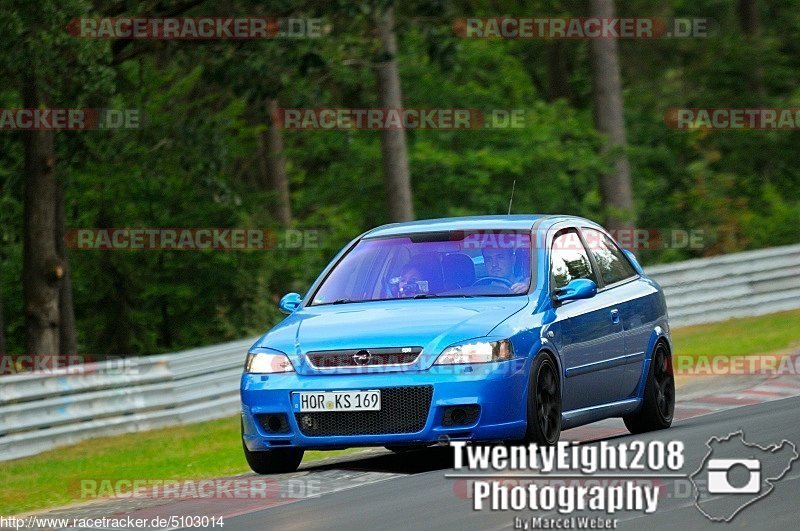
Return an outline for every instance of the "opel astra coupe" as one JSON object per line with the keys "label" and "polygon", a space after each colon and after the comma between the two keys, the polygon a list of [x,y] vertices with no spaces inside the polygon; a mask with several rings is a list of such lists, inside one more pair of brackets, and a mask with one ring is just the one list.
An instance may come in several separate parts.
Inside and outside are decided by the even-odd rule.
{"label": "opel astra coupe", "polygon": [[622,250],[602,227],[588,220],[569,216],[514,215],[455,218],[390,224],[366,232],[348,244],[325,269],[303,297],[293,292],[283,297],[279,308],[289,316],[255,342],[248,353],[241,383],[243,447],[249,465],[257,474],[296,470],[305,450],[381,445],[395,451],[450,440],[529,442],[552,446],[562,430],[612,417],[622,417],[631,433],[670,427],[675,397],[669,328],[664,295],[657,283],[648,278],[632,254]]}

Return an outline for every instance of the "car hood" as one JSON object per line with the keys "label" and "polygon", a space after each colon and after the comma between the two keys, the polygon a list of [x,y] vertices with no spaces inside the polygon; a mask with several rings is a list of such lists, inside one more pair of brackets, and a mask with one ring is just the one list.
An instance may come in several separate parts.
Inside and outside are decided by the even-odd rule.
{"label": "car hood", "polygon": [[495,327],[527,305],[529,299],[524,296],[496,297],[378,301],[332,305],[311,306],[298,310],[260,339],[255,345],[288,353],[298,373],[315,373],[307,364],[304,354],[312,351],[396,347],[423,347],[423,354],[420,358],[419,369],[429,367],[442,349],[454,343],[488,335]]}

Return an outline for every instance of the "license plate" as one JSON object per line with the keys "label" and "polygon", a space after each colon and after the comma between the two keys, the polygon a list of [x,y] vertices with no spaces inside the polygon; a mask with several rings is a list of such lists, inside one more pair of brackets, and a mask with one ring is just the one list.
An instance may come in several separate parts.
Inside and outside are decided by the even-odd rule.
{"label": "license plate", "polygon": [[364,411],[379,411],[381,406],[381,395],[380,390],[363,390],[359,391],[329,391],[297,392],[292,394],[293,407],[295,411],[306,412]]}

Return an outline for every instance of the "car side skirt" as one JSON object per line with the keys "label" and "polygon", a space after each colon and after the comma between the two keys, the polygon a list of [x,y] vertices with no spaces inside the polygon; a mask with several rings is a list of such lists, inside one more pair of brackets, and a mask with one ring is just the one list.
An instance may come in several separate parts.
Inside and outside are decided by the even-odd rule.
{"label": "car side skirt", "polygon": [[637,398],[633,398],[610,403],[598,405],[580,409],[568,411],[562,413],[562,429],[564,430],[595,422],[601,420],[612,417],[619,417],[627,415],[637,410],[641,403],[641,399]]}

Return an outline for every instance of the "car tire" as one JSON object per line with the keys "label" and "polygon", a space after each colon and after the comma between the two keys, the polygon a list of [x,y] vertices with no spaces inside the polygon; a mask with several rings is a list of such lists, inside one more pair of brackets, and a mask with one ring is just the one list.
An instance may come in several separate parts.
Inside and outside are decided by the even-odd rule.
{"label": "car tire", "polygon": [[670,427],[674,416],[675,396],[675,389],[671,357],[668,347],[662,340],[656,344],[651,360],[646,381],[642,406],[637,413],[622,418],[629,432],[635,434],[662,429]]}
{"label": "car tire", "polygon": [[535,443],[541,446],[551,446],[556,444],[560,438],[562,408],[560,382],[556,365],[548,355],[542,353],[536,356],[531,367],[528,385],[527,414],[527,424],[524,443]]}
{"label": "car tire", "polygon": [[304,454],[304,450],[295,448],[281,448],[263,451],[250,451],[242,440],[243,451],[247,462],[252,471],[258,474],[270,474],[294,472],[299,466],[302,460]]}

